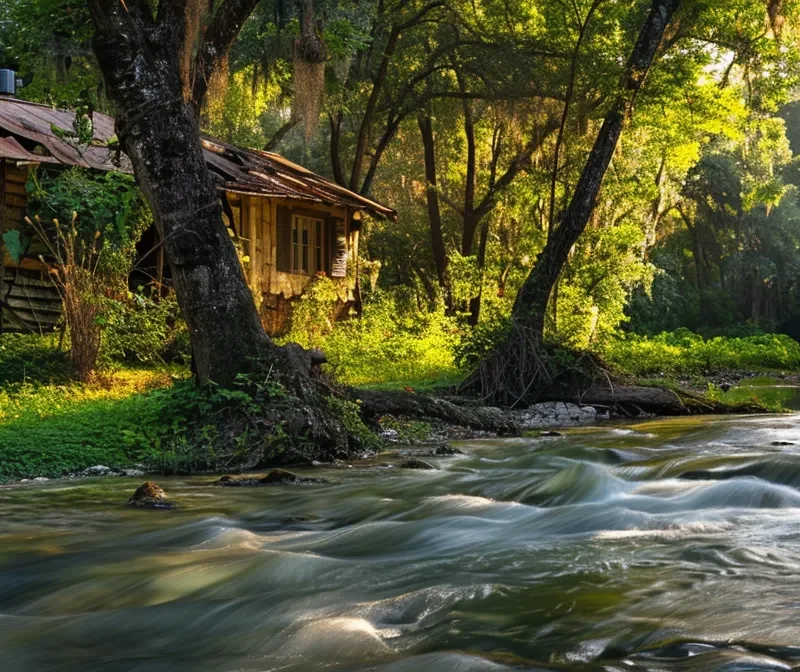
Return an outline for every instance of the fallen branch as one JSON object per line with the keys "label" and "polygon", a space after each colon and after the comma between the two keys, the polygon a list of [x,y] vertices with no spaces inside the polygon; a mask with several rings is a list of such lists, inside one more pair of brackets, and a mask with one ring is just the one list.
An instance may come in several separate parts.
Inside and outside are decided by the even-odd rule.
{"label": "fallen branch", "polygon": [[520,429],[516,422],[499,408],[480,406],[461,406],[442,399],[414,393],[395,391],[371,391],[359,389],[348,389],[347,396],[354,401],[360,401],[361,415],[368,422],[374,422],[382,416],[388,415],[422,419],[439,420],[449,424],[481,431],[493,432],[499,435],[511,435],[520,433]]}
{"label": "fallen branch", "polygon": [[581,396],[580,403],[586,405],[610,407],[618,412],[625,413],[632,409],[658,415],[685,415],[719,413],[747,413],[766,412],[763,407],[751,403],[732,405],[713,400],[689,391],[676,391],[664,388],[623,385],[607,388],[594,384]]}

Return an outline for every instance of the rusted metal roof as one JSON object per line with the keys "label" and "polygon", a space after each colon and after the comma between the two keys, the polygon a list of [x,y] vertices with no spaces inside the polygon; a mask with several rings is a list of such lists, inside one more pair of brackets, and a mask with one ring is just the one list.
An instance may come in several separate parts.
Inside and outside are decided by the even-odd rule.
{"label": "rusted metal roof", "polygon": [[70,165],[107,171],[114,170],[132,172],[128,158],[120,155],[120,160],[116,161],[117,153],[106,146],[115,135],[113,118],[98,112],[93,115],[94,137],[91,147],[78,147],[53,134],[53,127],[68,131],[72,129],[75,116],[72,112],[54,109],[25,101],[2,97],[0,101],[0,135],[11,135],[18,139],[39,145],[61,164]]}
{"label": "rusted metal roof", "polygon": [[319,203],[366,211],[384,218],[394,219],[397,213],[392,209],[343,187],[294,163],[275,153],[256,150],[247,150],[205,137],[202,142],[207,162],[212,170],[224,177],[224,189],[228,191]]}
{"label": "rusted metal roof", "polygon": [[51,157],[37,155],[28,151],[16,140],[12,137],[0,137],[0,159],[19,161],[43,163],[59,163]]}
{"label": "rusted metal roof", "polygon": [[[203,138],[202,143],[207,164],[213,173],[222,178],[219,188],[225,191],[317,203],[363,211],[382,218],[396,219],[396,211],[347,189],[292,162],[275,153],[239,148],[211,138]],[[93,113],[94,137],[91,147],[79,148],[54,134],[53,127],[70,131],[73,127],[75,113],[0,96],[0,136],[7,135],[44,148],[58,163],[106,171],[113,170],[132,172],[131,165],[126,156],[107,146],[115,136],[113,118],[97,112]]]}

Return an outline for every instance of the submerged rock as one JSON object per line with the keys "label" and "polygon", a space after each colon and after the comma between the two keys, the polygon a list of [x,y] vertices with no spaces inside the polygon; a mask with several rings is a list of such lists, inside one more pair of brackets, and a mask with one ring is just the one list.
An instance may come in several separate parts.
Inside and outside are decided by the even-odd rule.
{"label": "submerged rock", "polygon": [[770,444],[773,446],[789,446],[794,445],[794,443],[789,441],[774,441]]}
{"label": "submerged rock", "polygon": [[265,484],[299,483],[306,482],[314,482],[314,480],[301,477],[294,473],[281,469],[274,469],[265,475],[260,481],[260,483]]}
{"label": "submerged rock", "polygon": [[226,475],[217,480],[214,484],[217,485],[233,487],[247,487],[267,485],[286,484],[312,484],[327,483],[324,479],[305,477],[300,476],[292,472],[281,469],[274,469],[263,476],[256,475],[234,476]]}
{"label": "submerged rock", "polygon": [[430,453],[433,456],[445,456],[464,455],[463,451],[462,451],[457,448],[447,445],[442,445],[434,448]]}
{"label": "submerged rock", "polygon": [[553,430],[549,430],[551,431],[546,431],[541,433],[540,436],[543,437],[561,437],[565,435],[561,432]]}
{"label": "submerged rock", "polygon": [[415,469],[434,470],[438,468],[431,463],[421,459],[415,458],[411,458],[397,465],[401,468],[406,469]]}
{"label": "submerged rock", "polygon": [[128,506],[132,506],[138,508],[154,508],[165,509],[174,508],[174,504],[170,502],[164,490],[153,481],[147,481],[137,488],[133,495],[128,502]]}

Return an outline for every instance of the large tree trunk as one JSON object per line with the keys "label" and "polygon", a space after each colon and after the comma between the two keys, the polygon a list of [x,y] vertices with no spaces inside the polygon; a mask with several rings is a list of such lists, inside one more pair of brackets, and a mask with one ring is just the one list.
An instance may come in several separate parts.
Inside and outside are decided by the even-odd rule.
{"label": "large tree trunk", "polygon": [[466,389],[479,391],[483,397],[499,402],[515,404],[528,396],[546,374],[542,364],[541,351],[546,311],[552,288],[557,280],[571,249],[585,229],[595,205],[602,181],[614,153],[626,119],[632,110],[634,100],[644,81],[666,30],[681,0],[654,0],[627,64],[620,94],[607,114],[577,185],[569,206],[558,228],[554,230],[516,299],[512,315],[512,327],[507,339],[485,358],[478,370],[466,383]]}
{"label": "large tree trunk", "polygon": [[[254,358],[267,356],[274,347],[262,327],[233,245],[222,223],[221,202],[202,154],[197,101],[187,94],[187,83],[181,64],[187,22],[185,16],[165,17],[157,23],[145,0],[128,0],[126,7],[115,0],[89,0],[96,27],[94,49],[117,113],[117,133],[123,149],[131,160],[139,184],[153,210],[155,222],[164,243],[181,308],[189,329],[198,381],[231,385],[237,374],[251,370]],[[158,10],[168,12],[166,0]]]}

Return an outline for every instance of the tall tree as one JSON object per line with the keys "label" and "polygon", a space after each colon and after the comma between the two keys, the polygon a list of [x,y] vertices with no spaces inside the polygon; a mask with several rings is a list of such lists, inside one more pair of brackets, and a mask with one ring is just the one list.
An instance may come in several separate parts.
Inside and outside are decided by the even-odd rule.
{"label": "tall tree", "polygon": [[545,371],[541,355],[546,310],[551,293],[572,248],[590,220],[604,176],[615,151],[626,120],[632,111],[636,97],[646,78],[667,29],[682,0],[653,0],[625,69],[620,92],[607,114],[584,167],[565,215],[552,233],[517,297],[514,305],[510,334],[482,362],[466,384],[466,388],[477,388],[483,397],[498,402],[516,404],[526,396],[532,388],[542,381]]}
{"label": "tall tree", "polygon": [[201,2],[189,0],[160,0],[155,12],[148,0],[87,0],[96,27],[92,44],[116,109],[117,132],[122,148],[132,161],[137,180],[150,203],[172,269],[178,300],[189,328],[198,381],[230,385],[238,374],[251,369],[255,357],[268,357],[275,347],[264,331],[232,243],[222,224],[221,202],[202,154],[198,112],[212,74],[225,55],[258,0],[224,0],[204,15]]}

